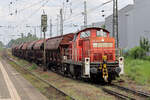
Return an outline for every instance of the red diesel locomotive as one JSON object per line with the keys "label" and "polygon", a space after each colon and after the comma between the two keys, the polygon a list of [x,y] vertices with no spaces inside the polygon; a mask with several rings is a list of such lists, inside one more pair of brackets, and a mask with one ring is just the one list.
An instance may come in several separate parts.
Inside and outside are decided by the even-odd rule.
{"label": "red diesel locomotive", "polygon": [[[101,28],[91,27],[92,28],[87,28],[82,30],[75,33],[67,34],[66,35],[49,38],[46,41],[46,63],[48,68],[50,69],[54,69],[59,72],[64,73],[64,75],[69,75],[78,78],[88,78],[94,80],[103,80],[109,82],[110,82],[116,78],[119,74],[121,70],[118,63],[119,63],[116,57],[115,39],[113,37],[109,37],[109,32],[106,30]],[[31,56],[33,61],[38,61],[38,56],[37,52],[31,52],[32,51],[38,51],[42,55],[41,53],[43,53],[43,48],[44,44],[42,39],[40,43],[39,41],[32,43],[30,43],[29,47],[33,49],[28,49],[28,45],[26,50],[31,53],[26,53],[23,51],[25,56],[29,59]],[[17,47],[12,48],[12,50],[15,55],[19,55],[14,52],[18,52]],[[43,61],[41,58],[42,56],[40,58],[40,62],[37,64],[41,63],[42,65]],[[38,46],[35,48],[33,47]],[[19,50],[20,51],[21,47]]]}
{"label": "red diesel locomotive", "polygon": [[63,66],[62,66],[65,72],[65,73],[69,74],[68,73],[74,76],[79,77],[90,78],[96,80],[98,79],[107,81],[111,82],[111,80],[115,79],[115,77],[119,75],[121,69],[119,67],[118,62],[116,59],[115,39],[111,37],[109,37],[109,33],[107,30],[100,28],[96,28],[92,27],[94,28],[87,28],[76,33],[75,32],[74,38],[68,45],[68,49],[67,47],[65,54],[67,55],[63,55],[63,58],[65,59],[62,60]]}

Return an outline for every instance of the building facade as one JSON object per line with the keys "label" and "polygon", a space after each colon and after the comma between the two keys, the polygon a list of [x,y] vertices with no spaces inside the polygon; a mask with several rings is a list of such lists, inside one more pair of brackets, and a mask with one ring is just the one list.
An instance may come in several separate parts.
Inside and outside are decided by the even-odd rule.
{"label": "building facade", "polygon": [[[124,8],[119,11],[119,20],[118,18],[119,26],[119,38],[120,48],[132,48],[139,45],[140,37],[146,37],[150,39],[150,24],[149,19],[150,21],[150,15],[149,11],[150,7],[150,0],[134,0],[134,5],[128,5]],[[112,24],[113,26],[112,19],[112,14],[105,19],[106,21],[106,29],[110,31],[110,32],[112,36]]]}
{"label": "building facade", "polygon": [[[118,25],[119,40],[119,47],[122,48],[127,48],[128,44],[127,42],[128,40],[127,30],[129,30],[127,28],[128,24],[127,26],[128,22],[128,16],[127,18],[128,14],[127,12],[132,11],[133,7],[133,5],[127,5],[127,6],[123,8],[120,10],[119,9],[118,18],[118,23],[119,27]],[[108,16],[105,20],[106,28],[110,33],[110,36],[114,35],[113,34],[113,15]]]}

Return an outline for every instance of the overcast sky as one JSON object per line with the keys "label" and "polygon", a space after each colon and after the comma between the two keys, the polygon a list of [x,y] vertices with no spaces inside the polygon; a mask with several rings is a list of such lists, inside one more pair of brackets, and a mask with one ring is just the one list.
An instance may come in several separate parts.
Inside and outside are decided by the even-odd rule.
{"label": "overcast sky", "polygon": [[[6,44],[7,43],[12,39],[17,39],[15,38],[19,37],[20,33],[24,33],[24,35],[27,35],[28,32],[32,32],[30,33],[34,34],[34,27],[31,26],[37,26],[36,29],[36,34],[39,38],[40,36],[40,27],[39,29],[41,15],[44,9],[46,14],[48,15],[48,24],[51,17],[53,24],[53,36],[55,36],[57,35],[56,26],[57,20],[57,16],[59,13],[60,8],[62,8],[63,6],[63,2],[64,2],[64,10],[65,19],[64,24],[64,31],[65,35],[67,33],[74,32],[78,29],[80,29],[80,26],[83,25],[83,18],[84,18],[82,14],[84,6],[83,5],[84,0],[69,0],[69,2],[67,4],[65,1],[67,0],[0,0],[0,26],[4,26],[2,27],[0,27],[0,41],[2,41]],[[94,23],[97,22],[104,21],[104,19],[102,16],[101,10],[105,10],[104,14],[107,16],[111,14],[112,14],[112,2],[103,6],[100,5],[110,0],[87,0],[88,21],[88,22],[88,24]],[[118,0],[119,4],[119,9],[129,4],[133,4],[133,0]],[[47,37],[49,37],[49,28],[47,32]],[[72,26],[74,25],[79,25],[76,27]],[[32,27],[26,27],[27,25]]]}

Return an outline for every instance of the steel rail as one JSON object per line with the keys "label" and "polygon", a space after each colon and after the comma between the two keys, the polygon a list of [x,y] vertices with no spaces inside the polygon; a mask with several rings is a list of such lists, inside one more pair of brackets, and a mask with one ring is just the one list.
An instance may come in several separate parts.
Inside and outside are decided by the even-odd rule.
{"label": "steel rail", "polygon": [[138,91],[131,89],[130,89],[126,87],[121,86],[114,84],[112,84],[113,87],[117,87],[119,89],[130,92],[139,96],[150,98],[150,94],[149,93],[141,92],[143,91]]}
{"label": "steel rail", "polygon": [[107,92],[107,93],[115,96],[121,99],[126,100],[135,100],[137,99],[124,95],[119,93],[105,88],[102,88],[103,91]]}

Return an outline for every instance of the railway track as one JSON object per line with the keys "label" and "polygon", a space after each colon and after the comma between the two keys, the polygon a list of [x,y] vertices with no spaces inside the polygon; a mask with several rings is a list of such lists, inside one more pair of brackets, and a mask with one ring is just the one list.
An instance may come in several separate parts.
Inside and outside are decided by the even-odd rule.
{"label": "railway track", "polygon": [[134,94],[142,97],[149,98],[150,100],[150,94],[145,92],[133,90],[134,89],[130,89],[126,87],[121,86],[114,84],[112,84],[112,86],[117,88],[121,90],[122,90],[133,93]]}
{"label": "railway track", "polygon": [[104,91],[111,95],[113,95],[117,97],[118,98],[125,100],[137,100],[132,97],[128,96],[127,96],[123,94],[117,92],[110,89],[104,88],[102,88],[103,90]]}
{"label": "railway track", "polygon": [[[53,88],[60,93],[58,94],[61,95],[65,97],[69,97],[69,100],[76,100],[76,99],[69,95],[57,88],[47,81],[43,79],[34,73],[33,73],[27,69],[23,67],[19,67],[22,69],[26,72],[35,77],[39,80]],[[20,66],[22,65],[20,65],[13,59],[7,56],[9,55],[6,54],[2,57],[6,60],[8,60],[13,62],[17,65]],[[26,64],[26,66],[27,66],[27,65]]]}
{"label": "railway track", "polygon": [[[114,84],[111,84],[111,85],[107,87],[108,86],[102,87],[102,89],[103,91],[109,93],[107,94],[113,95],[118,98],[125,100],[146,100],[144,99],[148,100],[147,99],[149,100],[150,98],[150,94],[149,93],[141,92],[143,91],[138,91],[125,87]],[[118,91],[117,91],[113,89],[110,88],[116,88],[120,90]],[[132,93],[132,96],[128,94],[131,93]],[[123,90],[123,92],[127,92],[126,93],[122,93]],[[121,89],[122,91],[120,91]]]}

